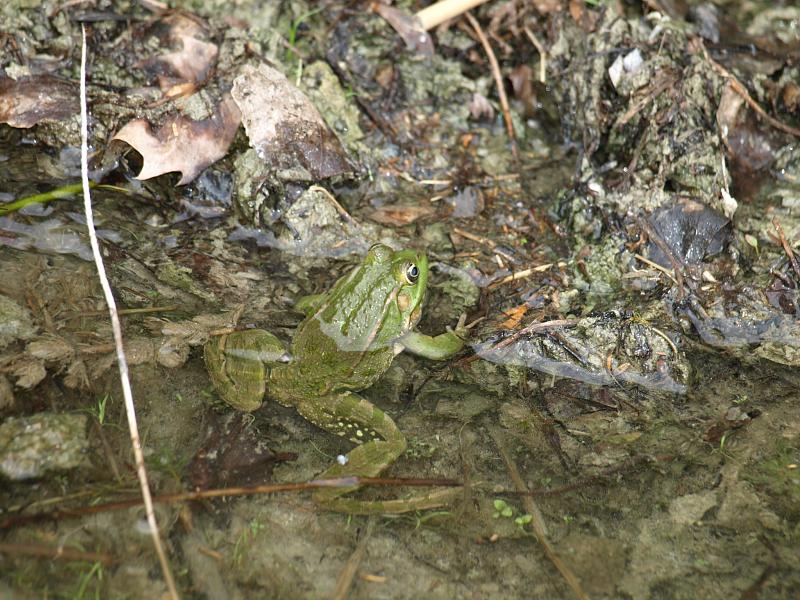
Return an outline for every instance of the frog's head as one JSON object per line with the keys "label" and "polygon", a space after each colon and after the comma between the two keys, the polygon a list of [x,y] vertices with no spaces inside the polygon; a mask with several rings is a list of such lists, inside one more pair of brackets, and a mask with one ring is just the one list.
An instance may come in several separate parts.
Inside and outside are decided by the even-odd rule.
{"label": "frog's head", "polygon": [[426,254],[422,251],[411,249],[396,251],[382,244],[375,244],[370,250],[366,259],[367,263],[381,263],[388,266],[395,283],[395,302],[401,317],[399,327],[401,331],[409,331],[416,325],[420,318],[422,305],[427,285],[428,271],[428,262]]}

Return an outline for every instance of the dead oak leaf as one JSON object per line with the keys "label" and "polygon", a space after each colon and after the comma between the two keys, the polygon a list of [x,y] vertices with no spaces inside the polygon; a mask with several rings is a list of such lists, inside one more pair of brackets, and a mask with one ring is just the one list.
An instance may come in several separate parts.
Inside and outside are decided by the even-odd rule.
{"label": "dead oak leaf", "polygon": [[201,40],[186,34],[179,34],[176,39],[183,45],[180,50],[149,58],[139,62],[136,66],[155,73],[161,91],[168,93],[174,88],[195,88],[199,84],[207,80],[218,55],[218,48],[215,44]]}
{"label": "dead oak leaf", "polygon": [[51,75],[37,75],[16,80],[8,77],[0,77],[0,123],[5,123],[15,128],[29,128],[41,122],[56,122],[65,120],[78,113],[77,86],[71,82],[60,79]]}
{"label": "dead oak leaf", "polygon": [[150,56],[137,62],[134,66],[147,72],[151,79],[157,81],[160,88],[167,98],[172,98],[182,95],[191,95],[201,83],[207,81],[216,63],[219,51],[217,45],[208,40],[209,28],[202,19],[190,13],[182,12],[172,12],[149,24],[143,34],[145,38],[154,37],[161,49],[176,48],[154,56]]}
{"label": "dead oak leaf", "polygon": [[241,120],[241,114],[230,96],[226,95],[217,108],[216,113],[206,120],[196,121],[180,115],[169,118],[154,134],[149,123],[143,119],[138,119],[126,124],[112,139],[128,143],[143,156],[142,171],[138,174],[137,179],[148,179],[169,172],[177,171],[183,175],[177,185],[184,185],[192,181],[206,168],[224,156],[233,140]]}

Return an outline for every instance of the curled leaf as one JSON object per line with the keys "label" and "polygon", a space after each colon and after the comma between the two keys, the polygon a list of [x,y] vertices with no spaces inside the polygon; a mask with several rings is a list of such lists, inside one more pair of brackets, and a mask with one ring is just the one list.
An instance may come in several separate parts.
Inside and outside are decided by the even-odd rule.
{"label": "curled leaf", "polygon": [[169,172],[178,171],[183,175],[177,185],[184,185],[195,179],[204,169],[224,156],[233,140],[241,118],[239,111],[230,96],[226,96],[220,103],[215,114],[208,119],[196,121],[181,115],[169,118],[154,134],[149,123],[143,119],[137,119],[126,124],[112,139],[127,142],[143,156],[143,168],[136,178],[147,179]]}

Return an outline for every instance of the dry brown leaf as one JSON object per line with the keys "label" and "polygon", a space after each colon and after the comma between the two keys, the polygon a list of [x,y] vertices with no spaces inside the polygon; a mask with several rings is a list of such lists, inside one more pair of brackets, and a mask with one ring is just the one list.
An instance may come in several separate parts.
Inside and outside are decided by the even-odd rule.
{"label": "dry brown leaf", "polygon": [[207,120],[195,121],[181,115],[169,119],[153,134],[150,124],[142,118],[128,123],[112,139],[127,142],[143,156],[143,167],[137,178],[148,179],[169,172],[178,171],[183,175],[177,185],[185,185],[197,177],[204,169],[224,156],[233,140],[241,119],[239,111],[230,96],[226,95],[218,106],[216,114]]}
{"label": "dry brown leaf", "polygon": [[66,375],[64,378],[64,384],[71,389],[89,389],[90,385],[86,365],[82,360],[75,360],[69,367]]}
{"label": "dry brown leaf", "polygon": [[352,171],[340,141],[327,125],[318,111],[306,96],[288,81],[282,73],[262,63],[257,68],[246,64],[234,81],[231,93],[241,112],[243,122],[252,147],[274,169],[304,169],[314,180],[325,179]]}
{"label": "dry brown leaf", "polygon": [[187,90],[194,90],[200,84],[207,80],[218,55],[218,48],[215,44],[197,39],[188,35],[179,35],[178,40],[183,44],[180,50],[141,61],[137,66],[155,73],[160,89],[168,95],[172,97],[185,94]]}
{"label": "dry brown leaf", "polygon": [[12,374],[16,379],[16,385],[22,388],[29,389],[34,387],[44,379],[46,375],[46,370],[43,361],[26,356],[12,365]]}
{"label": "dry brown leaf", "polygon": [[522,318],[528,309],[527,304],[523,304],[516,307],[507,309],[502,312],[508,317],[500,326],[502,328],[512,330],[516,328],[520,323]]}
{"label": "dry brown leaf", "polygon": [[62,338],[53,336],[47,336],[31,341],[26,347],[26,352],[33,357],[49,361],[63,361],[72,357],[75,351],[71,344]]}
{"label": "dry brown leaf", "polygon": [[473,95],[469,105],[469,109],[471,117],[476,120],[484,118],[490,121],[494,118],[494,109],[488,99],[480,93],[476,92]]}
{"label": "dry brown leaf", "polygon": [[434,214],[434,209],[428,206],[408,205],[388,205],[378,208],[368,215],[370,219],[379,223],[390,226],[400,226],[409,224],[421,218]]}
{"label": "dry brown leaf", "polygon": [[0,123],[5,123],[16,128],[29,128],[41,122],[55,122],[65,120],[78,113],[78,92],[76,84],[48,75],[39,75],[16,80],[6,77],[0,77]]}
{"label": "dry brown leaf", "polygon": [[580,0],[569,0],[569,4],[568,9],[571,16],[575,22],[577,24],[587,33],[593,32],[596,28],[597,21],[599,20],[599,13],[590,9]]}
{"label": "dry brown leaf", "polygon": [[191,94],[202,83],[208,79],[219,55],[217,45],[206,40],[208,27],[198,17],[184,13],[171,13],[162,19],[153,23],[150,28],[163,46],[175,46],[180,45],[180,49],[141,60],[135,66],[148,72],[158,83],[161,90],[169,97]]}
{"label": "dry brown leaf", "polygon": [[11,383],[5,375],[0,375],[0,410],[6,409],[12,407],[15,402],[13,391],[13,387]]}

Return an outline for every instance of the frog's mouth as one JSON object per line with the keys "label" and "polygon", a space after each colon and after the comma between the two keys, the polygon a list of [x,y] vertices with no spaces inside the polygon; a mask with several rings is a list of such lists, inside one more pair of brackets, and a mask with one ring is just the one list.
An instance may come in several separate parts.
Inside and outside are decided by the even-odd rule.
{"label": "frog's mouth", "polygon": [[427,291],[423,297],[417,305],[411,312],[409,316],[408,328],[409,330],[415,327],[419,321],[422,315],[422,307],[424,303]]}
{"label": "frog's mouth", "polygon": [[421,318],[422,310],[422,306],[428,291],[426,291],[422,298],[410,312],[407,312],[410,304],[413,300],[410,294],[403,292],[399,293],[395,291],[397,307],[401,315],[407,314],[408,315],[403,324],[403,328],[407,330],[414,328]]}

